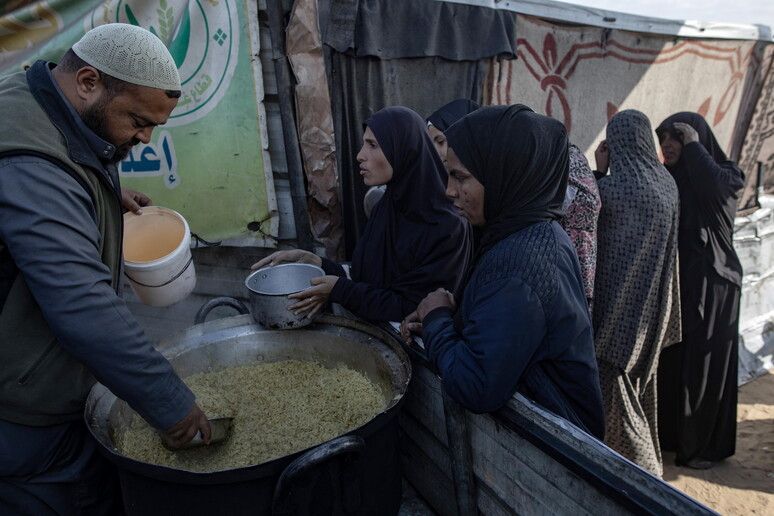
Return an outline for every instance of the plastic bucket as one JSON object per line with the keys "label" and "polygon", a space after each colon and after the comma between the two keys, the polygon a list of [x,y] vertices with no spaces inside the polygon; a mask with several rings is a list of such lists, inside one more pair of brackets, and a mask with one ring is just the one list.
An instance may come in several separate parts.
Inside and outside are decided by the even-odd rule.
{"label": "plastic bucket", "polygon": [[187,222],[179,213],[167,208],[155,206],[143,207],[143,215],[137,215],[131,212],[124,213],[124,227],[123,248],[125,273],[134,293],[142,303],[152,306],[168,306],[181,300],[191,293],[196,283],[195,270],[190,249],[190,230]]}

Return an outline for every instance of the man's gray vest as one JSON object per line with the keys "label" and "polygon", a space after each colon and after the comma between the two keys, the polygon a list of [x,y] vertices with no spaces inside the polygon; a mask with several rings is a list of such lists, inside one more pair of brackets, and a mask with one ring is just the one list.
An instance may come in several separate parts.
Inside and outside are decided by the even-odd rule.
{"label": "man's gray vest", "polygon": [[[0,411],[0,418],[14,423],[38,426],[57,424],[81,418],[86,397],[95,380],[85,368],[62,348],[46,322],[21,273],[15,268],[7,248],[0,241],[0,275],[0,297]],[[33,155],[47,159],[78,181],[91,197],[97,217],[99,232],[101,236],[100,249],[101,261],[112,271],[112,287],[118,288],[121,258],[122,214],[119,194],[102,171],[85,165],[87,161],[97,162],[95,157],[85,160],[73,158],[66,142],[82,139],[49,79],[43,62],[38,62],[26,73],[17,73],[0,79],[0,157],[12,155]]]}

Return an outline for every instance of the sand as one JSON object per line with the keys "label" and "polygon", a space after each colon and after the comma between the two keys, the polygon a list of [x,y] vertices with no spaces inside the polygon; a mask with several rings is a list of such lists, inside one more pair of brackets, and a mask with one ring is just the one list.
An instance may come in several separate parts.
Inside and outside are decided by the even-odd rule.
{"label": "sand", "polygon": [[774,515],[774,374],[767,374],[739,387],[736,454],[706,471],[674,466],[674,453],[664,453],[664,480],[704,504],[723,515]]}

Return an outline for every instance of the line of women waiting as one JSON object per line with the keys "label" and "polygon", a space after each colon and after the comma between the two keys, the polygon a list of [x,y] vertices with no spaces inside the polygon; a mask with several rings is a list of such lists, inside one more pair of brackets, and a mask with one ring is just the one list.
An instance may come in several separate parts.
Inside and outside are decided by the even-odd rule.
{"label": "line of women waiting", "polygon": [[408,343],[421,334],[427,357],[436,369],[449,396],[477,414],[498,409],[517,391],[598,438],[624,456],[658,476],[662,475],[662,450],[674,452],[677,465],[707,469],[735,452],[738,320],[742,270],[731,241],[738,194],[745,175],[723,153],[706,121],[699,114],[684,112],[668,117],[656,129],[665,163],[660,163],[649,118],[637,110],[625,110],[610,118],[605,139],[595,151],[597,169],[592,171],[581,149],[570,143],[564,125],[523,105],[481,107],[462,98],[444,106],[425,120],[407,107],[385,107],[363,123],[363,145],[357,157],[364,183],[372,187],[365,199],[368,222],[358,242],[348,271],[340,264],[302,250],[279,251],[253,264],[253,269],[290,262],[306,262],[322,267],[327,275],[313,280],[290,309],[313,316],[331,301],[353,316],[372,321],[402,321],[400,331]]}

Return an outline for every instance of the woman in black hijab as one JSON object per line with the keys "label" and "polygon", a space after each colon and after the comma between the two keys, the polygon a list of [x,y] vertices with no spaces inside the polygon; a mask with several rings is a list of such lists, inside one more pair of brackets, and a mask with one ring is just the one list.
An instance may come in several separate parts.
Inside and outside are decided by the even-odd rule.
{"label": "woman in black hijab", "polygon": [[678,186],[680,201],[680,216],[678,240],[683,342],[663,350],[658,371],[659,437],[664,450],[675,451],[677,464],[704,469],[735,453],[739,305],[741,290],[742,268],[733,246],[733,231],[738,192],[744,185],[744,175],[733,161],[728,160],[703,117],[695,113],[681,112],[667,118],[656,130],[660,141],[665,164]]}
{"label": "woman in black hijab", "polygon": [[430,136],[443,161],[446,162],[447,144],[446,138],[443,133],[452,125],[462,118],[480,107],[476,102],[468,99],[457,99],[446,104],[437,110],[427,118],[427,129]]}
{"label": "woman in black hijab", "polygon": [[312,280],[313,288],[288,297],[302,299],[290,308],[313,316],[328,300],[338,303],[357,316],[372,321],[399,321],[416,309],[417,304],[427,293],[439,288],[456,289],[470,257],[470,236],[468,224],[454,212],[451,201],[444,194],[448,175],[428,135],[421,117],[408,108],[396,106],[382,109],[364,123],[363,147],[358,155],[361,175],[368,186],[387,185],[385,195],[374,207],[363,233],[353,253],[349,280],[341,265],[306,251],[279,251],[253,265],[253,269],[290,262],[311,263],[322,267],[328,275]]}
{"label": "woman in black hijab", "polygon": [[[427,120],[427,130],[443,162],[445,163],[447,146],[446,139],[443,133],[448,127],[461,118],[480,107],[477,103],[467,99],[458,99],[443,106],[434,112]],[[367,190],[363,201],[366,217],[370,217],[374,205],[380,200],[384,193],[385,187],[382,185],[378,186],[373,186]]]}
{"label": "woman in black hijab", "polygon": [[501,407],[517,391],[600,439],[604,432],[603,410],[593,343],[593,333],[576,254],[567,234],[558,223],[568,180],[568,141],[564,126],[556,120],[537,114],[524,105],[483,107],[447,129],[449,182],[447,192],[462,215],[482,231],[473,263],[467,275],[460,308],[451,294],[440,290],[428,295],[402,326],[403,336],[416,318],[423,323],[423,338],[429,360],[436,366],[448,395],[473,412],[487,412]]}

